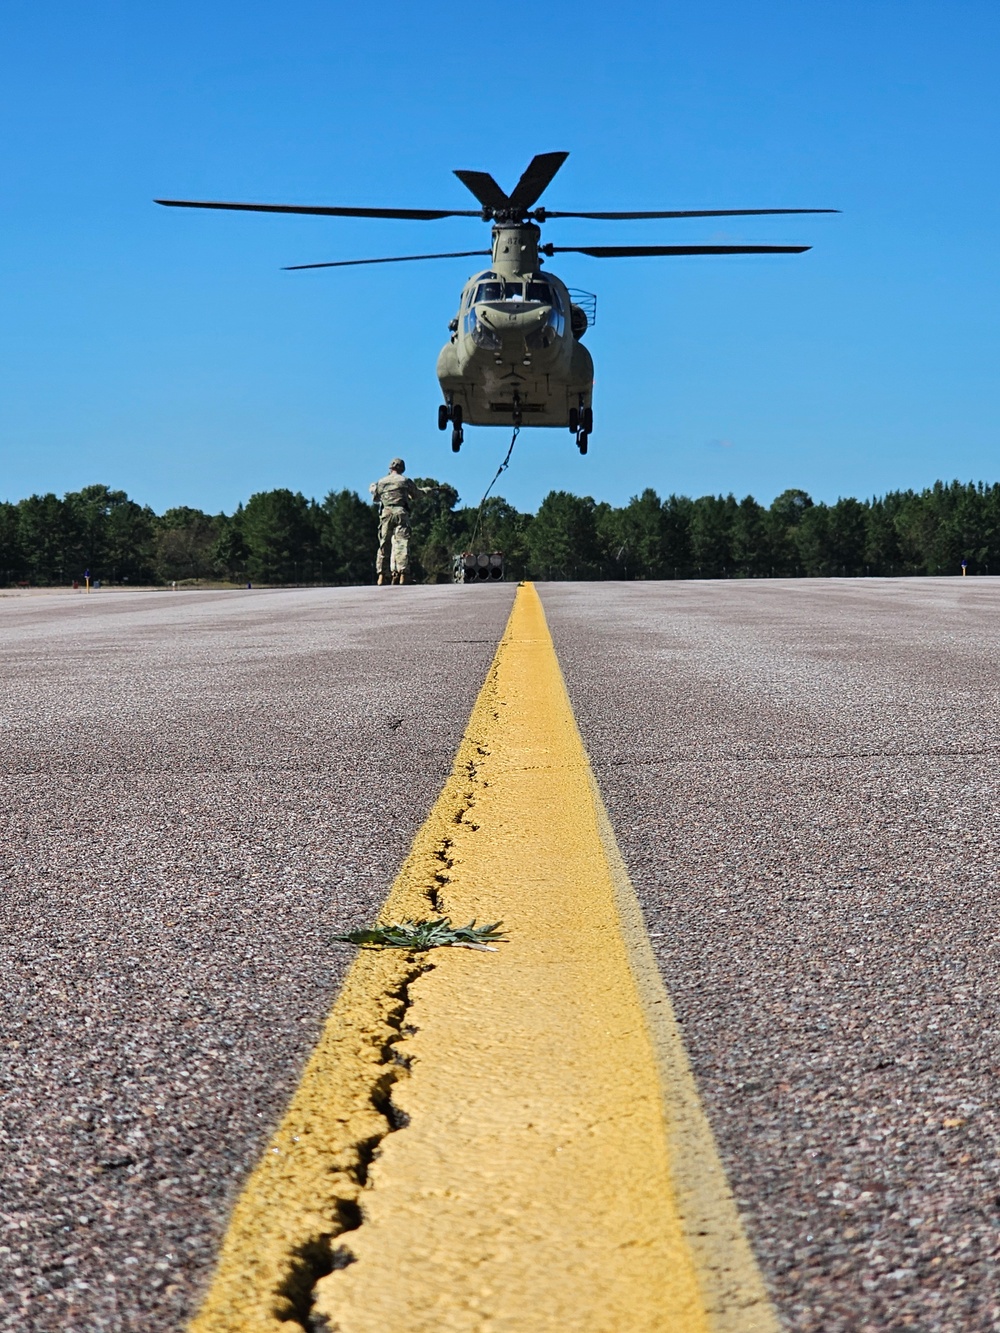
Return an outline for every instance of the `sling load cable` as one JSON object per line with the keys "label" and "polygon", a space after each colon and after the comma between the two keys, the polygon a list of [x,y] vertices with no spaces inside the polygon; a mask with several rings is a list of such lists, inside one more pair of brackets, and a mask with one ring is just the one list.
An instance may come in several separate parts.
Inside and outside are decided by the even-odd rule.
{"label": "sling load cable", "polygon": [[470,549],[474,549],[476,538],[478,534],[484,505],[494,485],[501,475],[508,467],[512,452],[521,428],[521,425],[515,425],[510,445],[504,459],[483,495],[477,514],[476,522],[469,543]]}

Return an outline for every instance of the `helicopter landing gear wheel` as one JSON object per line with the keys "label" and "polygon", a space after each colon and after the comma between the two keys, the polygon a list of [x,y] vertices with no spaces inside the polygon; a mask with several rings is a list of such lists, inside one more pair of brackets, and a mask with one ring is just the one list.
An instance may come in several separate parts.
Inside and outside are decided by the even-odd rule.
{"label": "helicopter landing gear wheel", "polygon": [[574,407],[569,409],[568,418],[568,427],[570,432],[575,435],[578,433],[580,423],[578,410]]}
{"label": "helicopter landing gear wheel", "polygon": [[438,429],[442,431],[446,430],[451,416],[451,410],[448,405],[443,403],[438,406]]}
{"label": "helicopter landing gear wheel", "polygon": [[576,440],[577,446],[581,455],[586,455],[588,451],[588,432],[582,429],[577,432]]}
{"label": "helicopter landing gear wheel", "polygon": [[453,426],[451,441],[451,445],[452,451],[456,453],[460,450],[464,437],[461,425],[459,424]]}
{"label": "helicopter landing gear wheel", "polygon": [[463,409],[461,404],[454,404],[451,408],[451,420],[455,428],[461,431],[464,419]]}
{"label": "helicopter landing gear wheel", "polygon": [[593,413],[592,408],[587,407],[582,410],[581,417],[581,424],[583,431],[587,434],[592,433],[593,429]]}

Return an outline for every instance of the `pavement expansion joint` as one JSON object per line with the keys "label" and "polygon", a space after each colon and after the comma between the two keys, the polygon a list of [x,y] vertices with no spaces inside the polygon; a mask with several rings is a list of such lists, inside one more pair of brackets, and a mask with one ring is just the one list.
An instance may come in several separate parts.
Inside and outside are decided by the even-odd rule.
{"label": "pavement expansion joint", "polygon": [[1000,752],[996,747],[983,749],[935,748],[907,749],[812,750],[796,752],[748,754],[731,752],[678,754],[660,758],[645,758],[640,756],[604,759],[602,768],[649,769],[697,767],[710,768],[724,764],[766,768],[771,765],[821,761],[847,761],[852,762],[878,760],[964,758],[982,759],[995,758]]}

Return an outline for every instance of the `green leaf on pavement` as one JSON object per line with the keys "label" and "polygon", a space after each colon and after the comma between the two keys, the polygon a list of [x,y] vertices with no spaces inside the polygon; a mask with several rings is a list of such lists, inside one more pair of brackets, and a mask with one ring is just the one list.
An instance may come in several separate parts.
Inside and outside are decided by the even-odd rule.
{"label": "green leaf on pavement", "polygon": [[475,918],[464,926],[453,926],[449,917],[442,917],[418,920],[407,919],[397,924],[380,923],[373,927],[332,936],[331,941],[350,943],[360,947],[391,947],[420,951],[441,947],[459,947],[495,952],[494,943],[505,942],[507,937],[501,931],[502,921],[477,926]]}

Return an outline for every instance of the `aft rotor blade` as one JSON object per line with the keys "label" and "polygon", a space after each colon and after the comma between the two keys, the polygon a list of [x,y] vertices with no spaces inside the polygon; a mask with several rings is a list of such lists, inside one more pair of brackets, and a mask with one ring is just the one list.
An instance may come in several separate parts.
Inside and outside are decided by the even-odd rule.
{"label": "aft rotor blade", "polygon": [[481,217],[480,210],[437,210],[362,208],[241,203],[155,199],[155,203],[166,206],[223,210],[366,218],[381,218],[411,220],[436,220],[452,217]]}
{"label": "aft rotor blade", "polygon": [[821,214],[840,213],[839,209],[765,209],[719,210],[653,211],[629,212],[567,212],[540,209],[535,212],[538,220],[542,221],[552,218],[573,218],[607,220],[626,220],[750,216],[763,216],[801,214]]}
{"label": "aft rotor blade", "polygon": [[473,194],[486,209],[503,210],[509,207],[509,199],[492,176],[484,172],[457,170],[454,173],[459,179]]}
{"label": "aft rotor blade", "polygon": [[510,196],[508,205],[515,210],[527,210],[533,205],[550,183],[569,155],[568,152],[553,152],[535,156],[521,177]]}
{"label": "aft rotor blade", "polygon": [[564,247],[546,245],[538,248],[546,255],[558,253],[579,253],[598,258],[627,257],[766,254],[797,254],[810,250],[811,246],[771,246],[765,245],[747,246],[710,245],[622,246]]}
{"label": "aft rotor blade", "polygon": [[385,263],[390,262],[406,262],[418,260],[424,260],[491,255],[491,250],[468,252],[453,252],[438,254],[402,256],[342,261],[337,261],[289,266],[285,266],[283,271],[296,271],[300,270]]}

